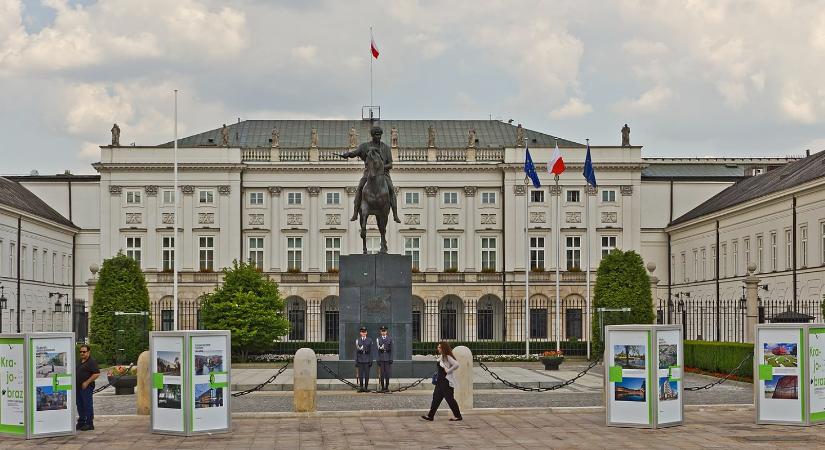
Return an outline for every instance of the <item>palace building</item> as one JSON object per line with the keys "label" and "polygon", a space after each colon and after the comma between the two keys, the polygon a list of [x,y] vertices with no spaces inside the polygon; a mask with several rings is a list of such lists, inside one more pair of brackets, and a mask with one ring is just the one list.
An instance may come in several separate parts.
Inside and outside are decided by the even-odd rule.
{"label": "palace building", "polygon": [[[591,311],[586,296],[586,273],[590,270],[593,285],[600,258],[614,248],[638,250],[660,281],[655,297],[666,302],[669,294],[685,289],[680,261],[696,252],[681,231],[692,221],[676,220],[738,181],[765,178],[794,158],[643,158],[642,146],[598,145],[590,146],[599,188],[587,188],[582,173],[585,145],[496,120],[380,120],[384,140],[392,149],[394,164],[391,174],[396,190],[401,224],[390,222],[387,233],[390,252],[410,254],[413,265],[413,335],[418,340],[524,340],[525,267],[530,267],[530,337],[543,341],[588,339]],[[102,145],[96,175],[19,176],[10,178],[38,196],[74,225],[74,300],[90,302],[95,284],[93,269],[119,250],[138,261],[146,274],[156,330],[172,328],[172,268],[176,238],[179,254],[180,327],[198,328],[198,299],[221,282],[221,269],[236,260],[250,260],[281,287],[292,329],[286,339],[300,341],[338,340],[338,272],[340,256],[362,251],[358,225],[350,220],[355,190],[364,168],[360,160],[342,160],[338,155],[369,139],[369,120],[248,120],[179,139],[179,189],[173,190],[173,143],[149,146]],[[557,142],[567,167],[557,187],[544,168]],[[525,145],[529,147],[541,179],[540,189],[525,185],[523,167]],[[367,242],[370,252],[379,249],[378,231],[372,223]],[[556,256],[560,261],[560,298],[556,301]],[[817,223],[812,222],[807,231],[812,241]],[[763,251],[768,247],[770,231],[764,232]]]}

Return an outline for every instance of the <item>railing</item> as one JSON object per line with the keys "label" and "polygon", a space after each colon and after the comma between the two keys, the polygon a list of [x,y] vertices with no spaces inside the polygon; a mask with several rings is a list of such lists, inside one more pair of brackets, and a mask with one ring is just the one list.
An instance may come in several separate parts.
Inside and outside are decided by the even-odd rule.
{"label": "railing", "polygon": [[412,276],[412,282],[415,283],[421,283],[426,282],[426,274],[422,273],[417,273],[415,272],[411,274]]}
{"label": "railing", "polygon": [[339,281],[339,273],[335,272],[328,272],[326,273],[321,273],[320,276],[320,281],[326,283],[338,283]]}
{"label": "railing", "polygon": [[269,148],[243,148],[242,151],[242,161],[260,161],[267,162],[271,160],[271,152]]}
{"label": "railing", "polygon": [[204,273],[193,273],[193,281],[196,283],[217,283],[219,278],[218,274],[216,273],[202,272]]}
{"label": "railing", "polygon": [[476,161],[503,161],[504,157],[502,149],[476,149]]}
{"label": "railing", "polygon": [[427,161],[428,158],[427,149],[417,148],[419,149],[399,149],[398,156],[400,161]]}
{"label": "railing", "polygon": [[438,149],[436,157],[438,161],[466,161],[466,150],[462,149]]}
{"label": "railing", "polygon": [[[174,327],[174,303],[171,297],[166,297],[160,300],[154,301],[150,304],[150,314],[152,318],[153,329],[161,331],[171,331]],[[189,330],[204,329],[200,314],[200,300],[185,300],[179,299],[178,304],[178,330]]]}
{"label": "railing", "polygon": [[309,149],[280,149],[280,161],[294,162],[303,161],[309,161]]}
{"label": "railing", "polygon": [[308,278],[306,273],[291,273],[287,272],[281,274],[281,283],[306,283]]}
{"label": "railing", "polygon": [[500,283],[502,280],[502,273],[498,272],[482,272],[477,275],[477,281],[484,283]]}
{"label": "railing", "polygon": [[438,282],[443,283],[463,283],[465,279],[465,273],[438,273]]}
{"label": "railing", "polygon": [[319,150],[319,161],[344,161],[346,160],[337,155],[342,152],[343,154],[346,150],[321,149]]}

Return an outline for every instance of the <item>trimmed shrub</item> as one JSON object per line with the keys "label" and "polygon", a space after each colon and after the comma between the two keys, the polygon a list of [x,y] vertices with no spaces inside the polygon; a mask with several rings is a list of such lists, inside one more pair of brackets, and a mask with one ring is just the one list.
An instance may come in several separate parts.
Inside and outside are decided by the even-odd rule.
{"label": "trimmed shrub", "polygon": [[265,276],[252,264],[235,260],[232,267],[223,269],[224,283],[212,293],[205,296],[201,303],[201,315],[205,328],[217,330],[230,330],[232,337],[232,352],[239,357],[241,361],[245,361],[249,353],[261,353],[271,349],[275,339],[288,333],[289,323],[284,313],[285,304],[279,293],[278,285]]}
{"label": "trimmed shrub", "polygon": [[[691,341],[684,341],[684,363],[686,367],[699,369],[704,371],[727,374],[737,367],[743,359],[750,355],[752,356],[754,351],[754,344],[750,343]],[[753,378],[753,364],[746,362],[734,375],[746,378]]]}
{"label": "trimmed shrub", "polygon": [[[152,328],[151,318],[148,314],[149,310],[149,295],[144,275],[136,261],[119,251],[115,257],[104,260],[100,270],[98,282],[95,288],[91,310],[89,338],[94,347],[93,357],[101,364],[111,364],[119,361],[127,363],[136,362],[140,353],[148,348],[148,333]],[[145,316],[114,316],[117,311],[130,313],[145,312]],[[140,320],[132,320],[136,317]]]}
{"label": "trimmed shrub", "polygon": [[653,312],[652,297],[649,277],[645,270],[641,256],[634,251],[623,251],[616,249],[602,259],[597,272],[597,279],[594,291],[594,309],[603,308],[631,308],[630,313],[607,312],[603,314],[596,312],[592,317],[593,354],[600,355],[603,351],[602,332],[600,321],[601,314],[604,326],[620,324],[652,324],[655,318]]}

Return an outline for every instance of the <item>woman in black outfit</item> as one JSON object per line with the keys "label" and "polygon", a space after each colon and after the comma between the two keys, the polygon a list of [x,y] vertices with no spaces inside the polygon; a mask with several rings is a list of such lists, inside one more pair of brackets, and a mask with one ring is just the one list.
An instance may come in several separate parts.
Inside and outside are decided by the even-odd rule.
{"label": "woman in black outfit", "polygon": [[453,355],[451,348],[447,342],[441,341],[437,346],[437,350],[439,354],[437,366],[438,372],[436,384],[434,388],[431,406],[429,413],[421,418],[428,421],[433,421],[436,412],[442,401],[446,400],[454,416],[450,421],[462,421],[462,416],[459,407],[454,397],[454,390],[457,384],[453,371],[458,370],[459,364]]}

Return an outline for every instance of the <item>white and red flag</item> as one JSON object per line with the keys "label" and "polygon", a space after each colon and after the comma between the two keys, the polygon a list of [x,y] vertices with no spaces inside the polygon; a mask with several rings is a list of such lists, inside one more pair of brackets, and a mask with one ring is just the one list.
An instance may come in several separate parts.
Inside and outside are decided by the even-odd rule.
{"label": "white and red flag", "polygon": [[547,168],[548,172],[554,175],[560,175],[565,169],[565,165],[562,157],[558,147],[558,143],[556,142],[555,148],[549,163],[548,162]]}
{"label": "white and red flag", "polygon": [[371,45],[370,43],[372,57],[376,59],[378,59],[379,55],[380,54],[376,44],[372,35],[372,29],[371,32]]}

